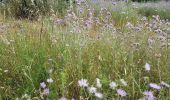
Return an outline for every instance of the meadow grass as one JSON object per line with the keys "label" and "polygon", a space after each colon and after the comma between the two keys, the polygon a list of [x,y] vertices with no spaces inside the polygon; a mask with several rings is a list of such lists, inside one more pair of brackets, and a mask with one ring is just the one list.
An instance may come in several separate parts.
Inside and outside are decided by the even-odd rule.
{"label": "meadow grass", "polygon": [[160,2],[156,2],[152,3],[154,2],[142,3],[134,3],[136,6],[138,10],[138,13],[145,16],[152,17],[154,15],[159,15],[161,18],[166,19],[170,19],[170,2],[166,2],[162,1]]}
{"label": "meadow grass", "polygon": [[[113,26],[109,27],[111,21],[97,25],[92,24],[91,28],[87,29],[88,25],[82,28],[81,18],[75,18],[73,13],[69,20],[67,19],[66,25],[61,24],[55,24],[56,16],[52,18],[47,17],[36,21],[25,20],[7,19],[0,17],[0,99],[5,100],[38,100],[42,99],[47,100],[57,99],[66,97],[70,100],[73,98],[76,100],[93,100],[102,99],[97,95],[88,91],[90,86],[97,87],[96,78],[99,79],[102,86],[97,88],[97,91],[103,94],[102,95],[104,100],[110,100],[115,99],[134,100],[147,97],[144,93],[144,91],[151,91],[156,99],[168,100],[170,95],[169,85],[165,85],[161,84],[162,81],[170,83],[170,65],[170,50],[168,41],[169,35],[166,36],[166,41],[159,40],[160,37],[155,30],[159,29],[164,30],[168,34],[169,25],[161,20],[154,19],[149,21],[136,19],[137,20],[136,24],[131,24],[127,21],[120,25],[116,25],[119,21]],[[122,97],[117,92],[118,89],[123,89],[128,94]],[[159,86],[161,86],[161,90],[153,89],[156,87],[149,86],[150,83],[155,83]],[[114,81],[117,85],[113,90],[109,84]],[[114,16],[119,16],[119,14],[113,14],[113,18],[110,20],[117,21]],[[91,20],[90,11],[89,11],[85,17],[89,16],[87,19]],[[80,84],[82,79],[87,80],[87,83]],[[148,26],[148,24],[155,25],[158,27],[152,29],[152,26]],[[148,63],[150,70],[145,68]],[[103,16],[98,16],[101,21]],[[46,86],[42,86],[43,81]],[[88,87],[82,87],[87,84]],[[125,82],[121,82],[123,78]],[[122,25],[124,27],[117,27]],[[108,28],[104,25],[108,25]]]}

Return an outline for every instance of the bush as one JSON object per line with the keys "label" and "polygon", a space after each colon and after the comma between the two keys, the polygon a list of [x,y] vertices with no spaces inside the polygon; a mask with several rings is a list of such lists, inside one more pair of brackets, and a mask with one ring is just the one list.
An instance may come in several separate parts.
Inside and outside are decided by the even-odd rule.
{"label": "bush", "polygon": [[64,12],[67,8],[69,4],[69,1],[67,0],[2,0],[0,5],[2,9],[1,8],[1,12],[4,12],[5,11],[7,15],[13,16],[19,18],[30,18],[28,19],[36,18],[40,15],[47,15],[51,14],[51,12],[55,13],[59,13],[63,15]]}

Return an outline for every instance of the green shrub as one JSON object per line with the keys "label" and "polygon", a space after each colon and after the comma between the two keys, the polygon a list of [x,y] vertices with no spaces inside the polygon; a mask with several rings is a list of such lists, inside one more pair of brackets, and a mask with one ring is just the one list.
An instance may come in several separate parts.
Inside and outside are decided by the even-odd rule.
{"label": "green shrub", "polygon": [[12,0],[6,1],[8,0],[2,0],[0,4],[1,10],[1,14],[2,12],[4,13],[5,11],[6,15],[8,15],[13,16],[19,18],[36,18],[40,15],[48,15],[52,13],[59,13],[63,15],[63,14],[69,5],[69,1],[67,0]]}

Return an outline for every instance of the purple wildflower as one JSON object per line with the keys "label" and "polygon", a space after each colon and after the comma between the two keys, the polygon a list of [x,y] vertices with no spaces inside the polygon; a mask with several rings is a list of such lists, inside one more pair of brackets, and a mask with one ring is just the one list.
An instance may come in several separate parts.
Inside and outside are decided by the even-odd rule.
{"label": "purple wildflower", "polygon": [[119,95],[123,97],[127,95],[127,93],[122,89],[118,89],[117,92]]}
{"label": "purple wildflower", "polygon": [[96,93],[97,92],[97,88],[92,86],[93,87],[88,87],[88,91],[91,93]]}
{"label": "purple wildflower", "polygon": [[145,98],[147,100],[154,100],[154,96],[152,92],[150,91],[146,91],[144,92]]}
{"label": "purple wildflower", "polygon": [[112,82],[109,84],[110,88],[111,89],[115,89],[117,86],[118,85],[114,82]]}
{"label": "purple wildflower", "polygon": [[103,94],[98,92],[96,92],[95,95],[98,99],[102,99],[103,98]]}
{"label": "purple wildflower", "polygon": [[112,3],[112,5],[116,5],[117,4],[114,0]]}
{"label": "purple wildflower", "polygon": [[67,98],[66,97],[62,97],[58,100],[67,100]]}
{"label": "purple wildflower", "polygon": [[45,82],[41,82],[43,83],[40,83],[41,88],[46,88],[46,86]]}
{"label": "purple wildflower", "polygon": [[163,81],[162,80],[161,85],[162,85],[168,88],[170,88],[170,84],[167,83]]}
{"label": "purple wildflower", "polygon": [[89,84],[87,80],[88,79],[82,79],[78,81],[78,85],[81,87],[88,87],[88,83]]}
{"label": "purple wildflower", "polygon": [[49,89],[47,87],[45,90],[44,88],[43,94],[45,95],[49,95]]}
{"label": "purple wildflower", "polygon": [[150,83],[149,85],[150,87],[155,89],[160,90],[162,88],[160,86],[154,83]]}

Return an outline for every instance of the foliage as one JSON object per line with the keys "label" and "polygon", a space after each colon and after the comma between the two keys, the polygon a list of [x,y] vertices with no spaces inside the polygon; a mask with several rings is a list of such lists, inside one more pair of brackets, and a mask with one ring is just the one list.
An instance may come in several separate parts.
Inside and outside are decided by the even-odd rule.
{"label": "foliage", "polygon": [[[76,100],[91,100],[100,99],[109,100],[130,99],[134,100],[143,99],[152,99],[169,100],[170,90],[170,70],[170,56],[170,22],[167,20],[162,20],[158,15],[154,16],[148,20],[148,18],[138,14],[136,6],[131,6],[134,4],[121,2],[116,3],[100,1],[99,2],[94,0],[88,3],[81,0],[79,1],[74,9],[69,9],[66,13],[64,17],[59,18],[57,14],[52,16],[47,16],[36,21],[11,19],[7,18],[3,15],[0,15],[0,99],[5,100],[15,99],[18,100],[54,100],[52,99],[61,100],[66,99],[70,100],[74,98]],[[43,11],[47,12],[42,9],[42,12],[37,15],[43,15]],[[51,12],[55,13],[55,10]],[[58,4],[52,3],[54,5]]]}
{"label": "foliage", "polygon": [[169,2],[162,2],[154,3],[150,2],[152,3],[139,3],[141,4],[135,3],[135,5],[137,8],[138,13],[144,16],[151,17],[154,15],[158,15],[163,19],[170,19],[170,6]]}
{"label": "foliage", "polygon": [[48,15],[52,13],[56,13],[63,14],[69,5],[69,4],[68,0],[4,0],[2,1],[1,2],[1,7],[2,7],[1,11],[3,12],[5,11],[7,15],[12,16],[19,18],[29,18],[33,19],[39,16],[40,15]]}
{"label": "foliage", "polygon": [[157,2],[162,0],[131,0],[134,2]]}

